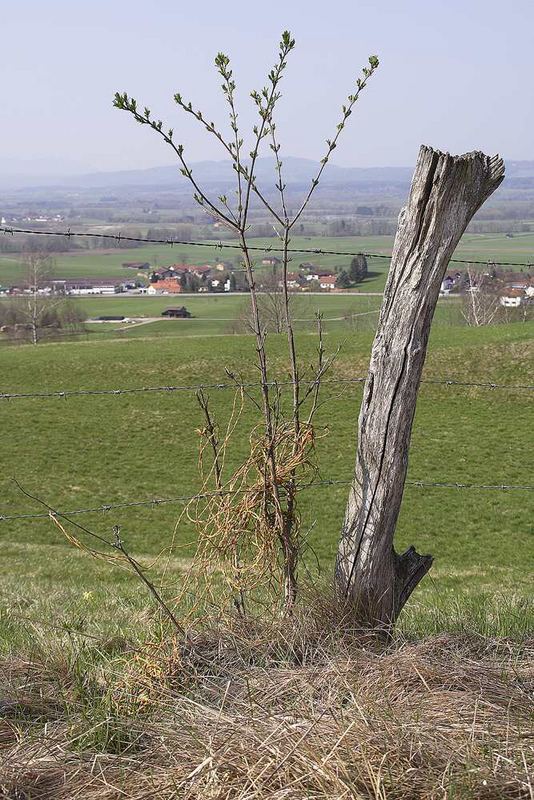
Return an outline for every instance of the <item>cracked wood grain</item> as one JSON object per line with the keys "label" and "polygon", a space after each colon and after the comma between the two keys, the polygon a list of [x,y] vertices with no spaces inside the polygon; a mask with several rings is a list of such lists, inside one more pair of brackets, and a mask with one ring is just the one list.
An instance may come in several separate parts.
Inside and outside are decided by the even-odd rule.
{"label": "cracked wood grain", "polygon": [[393,539],[402,499],[408,463],[408,452],[419,384],[426,354],[429,333],[442,279],[459,240],[473,215],[504,179],[504,163],[498,156],[488,157],[480,151],[453,157],[423,145],[420,150],[407,205],[400,214],[391,263],[360,410],[356,464],[336,559],[335,580],[338,593],[358,610],[359,617],[369,625],[391,628],[411,593],[430,568],[433,557],[419,555],[412,546],[403,554],[395,553]]}

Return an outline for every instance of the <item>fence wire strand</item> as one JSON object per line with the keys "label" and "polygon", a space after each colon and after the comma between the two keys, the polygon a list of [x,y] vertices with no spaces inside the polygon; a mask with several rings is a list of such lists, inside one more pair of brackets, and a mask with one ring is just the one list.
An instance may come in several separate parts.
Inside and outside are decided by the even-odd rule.
{"label": "fence wire strand", "polygon": [[[258,381],[250,382],[225,382],[206,384],[165,385],[160,386],[104,389],[64,390],[56,390],[48,392],[20,393],[0,393],[0,400],[37,399],[67,399],[71,397],[116,396],[133,394],[152,393],[196,392],[200,391],[259,388],[265,385],[271,388],[294,385],[292,380],[273,380],[264,384]],[[506,391],[534,391],[534,385],[528,384],[503,384],[490,381],[464,381],[453,379],[430,379],[422,379],[421,384],[465,388],[477,388]],[[324,379],[320,381],[321,385],[341,385],[360,384],[365,382],[366,376],[361,377]],[[318,381],[308,380],[301,380],[298,385],[305,385],[310,388],[317,385]]]}
{"label": "fence wire strand", "polygon": [[[28,393],[0,393],[0,400],[9,400],[33,398],[66,398],[80,396],[122,395],[143,393],[235,389],[253,388],[263,386],[260,382],[237,383],[226,382],[222,383],[107,389],[68,390]],[[92,507],[76,509],[64,512],[54,510],[46,513],[19,513],[12,515],[0,515],[0,522],[67,516],[94,513],[104,513],[114,510],[144,507],[159,508],[164,505],[183,503],[231,494],[246,493],[247,489],[227,491],[222,490],[167,498],[159,498],[119,503],[107,503]],[[241,249],[240,245],[225,241],[213,242],[202,242],[167,239],[141,238],[116,234],[64,231],[46,231],[0,226],[0,233],[11,235],[17,234],[45,236],[79,237],[138,243],[193,247],[211,247],[219,250],[228,249]],[[522,484],[484,484],[438,481],[408,480],[405,484],[418,488],[434,488],[456,490],[499,491],[534,491],[534,485]],[[534,385],[524,384],[515,385],[501,384],[489,381],[480,382],[451,379],[424,379],[422,384],[517,391],[534,391]],[[368,258],[391,260],[391,254],[368,253],[327,250],[319,248],[292,248],[287,252],[314,255],[352,256],[363,255]],[[353,484],[351,479],[325,479],[298,486],[299,491],[320,487]],[[365,377],[331,379],[321,382],[332,384],[355,384],[365,382]],[[269,245],[263,246],[251,245],[248,250],[269,253],[282,252],[282,248]],[[488,265],[496,263],[490,260],[453,259],[449,263]],[[533,267],[530,262],[499,262],[502,266]],[[268,385],[274,387],[293,385],[293,381],[271,381]],[[313,387],[315,381],[302,381]]]}
{"label": "fence wire strand", "polygon": [[[221,490],[167,498],[151,498],[146,500],[118,503],[106,503],[98,506],[64,511],[55,510],[47,512],[35,513],[19,513],[12,515],[0,515],[0,523],[28,519],[44,519],[52,516],[65,517],[81,514],[98,513],[105,513],[110,511],[129,508],[148,507],[158,508],[164,505],[183,503],[219,496],[230,496],[257,490],[247,488],[236,490]],[[422,489],[431,488],[458,490],[503,491],[534,491],[534,485],[522,484],[484,484],[438,481],[434,482],[417,480],[407,480],[406,485]],[[298,492],[318,487],[326,487],[340,485],[344,486],[354,484],[352,479],[325,479],[301,485],[297,487]]]}
{"label": "fence wire strand", "polygon": [[[42,236],[75,237],[92,238],[110,240],[121,242],[132,242],[148,244],[160,244],[169,246],[204,247],[209,247],[221,250],[226,249],[241,250],[241,245],[223,240],[216,242],[202,242],[181,240],[170,238],[162,239],[134,237],[120,234],[108,234],[89,232],[59,231],[37,230],[18,228],[7,226],[0,226],[0,233],[7,235],[20,234]],[[354,256],[362,255],[368,258],[391,260],[391,254],[386,254],[329,250],[318,248],[289,248],[287,252],[292,253],[315,255]],[[480,260],[452,258],[449,263],[485,265],[486,266],[496,264],[492,259]],[[250,245],[247,250],[265,253],[279,253],[284,252],[283,248],[270,245],[262,246]],[[534,266],[531,262],[498,262],[503,266],[530,267]]]}

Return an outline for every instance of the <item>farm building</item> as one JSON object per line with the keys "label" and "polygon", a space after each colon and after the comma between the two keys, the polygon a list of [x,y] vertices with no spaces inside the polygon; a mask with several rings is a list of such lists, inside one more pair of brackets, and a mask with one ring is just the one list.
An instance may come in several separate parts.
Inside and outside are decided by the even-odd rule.
{"label": "farm building", "polygon": [[193,315],[186,309],[185,305],[181,307],[178,307],[165,309],[162,313],[162,315],[171,318],[189,318]]}
{"label": "farm building", "polygon": [[121,291],[121,282],[118,280],[102,278],[88,277],[83,278],[56,280],[52,280],[52,291],[72,295],[94,295],[92,294],[105,295],[114,294]]}
{"label": "farm building", "polygon": [[149,286],[147,293],[151,295],[158,294],[173,294],[182,292],[182,287],[178,277],[174,277],[156,281]]}

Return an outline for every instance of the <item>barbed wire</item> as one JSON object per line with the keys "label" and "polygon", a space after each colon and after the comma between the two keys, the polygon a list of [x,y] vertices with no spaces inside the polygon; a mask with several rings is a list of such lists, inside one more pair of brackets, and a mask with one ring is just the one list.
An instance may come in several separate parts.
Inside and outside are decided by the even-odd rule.
{"label": "barbed wire", "polygon": [[[118,503],[107,503],[96,506],[66,511],[52,510],[48,512],[34,513],[20,513],[12,515],[0,515],[0,523],[28,519],[42,519],[54,516],[60,517],[94,513],[106,513],[110,511],[129,508],[148,507],[158,508],[164,505],[183,503],[211,498],[244,494],[250,491],[257,492],[256,488],[235,490],[220,490],[167,498],[151,498],[146,500]],[[406,480],[406,485],[418,488],[434,488],[459,490],[502,491],[534,491],[534,485],[520,484],[483,484],[439,481],[435,482],[416,480]],[[303,491],[318,487],[326,487],[338,485],[349,485],[353,484],[353,479],[324,479],[297,486],[297,491]]]}
{"label": "barbed wire", "polygon": [[[286,386],[293,386],[293,380],[272,380],[264,384],[258,381],[244,382],[228,382],[154,386],[150,387],[140,387],[105,389],[59,390],[47,392],[36,392],[0,393],[0,400],[35,399],[67,399],[71,397],[112,396],[147,393],[199,392],[199,391],[260,388],[265,385],[271,388]],[[526,391],[534,391],[534,385],[528,384],[505,384],[488,381],[465,381],[453,379],[434,379],[430,378],[421,380],[421,384],[465,388],[480,388],[493,390]],[[305,385],[310,388],[317,385],[361,384],[365,382],[367,376],[361,376],[350,378],[336,378],[316,380],[299,380],[298,385]]]}
{"label": "barbed wire", "polygon": [[[219,249],[232,249],[241,250],[241,244],[233,244],[226,241],[210,242],[187,241],[170,238],[162,239],[136,237],[119,234],[110,234],[86,232],[63,231],[34,230],[7,226],[0,226],[0,233],[7,235],[21,234],[46,236],[77,237],[104,239],[119,242],[135,242],[147,244],[159,244],[171,246],[208,247]],[[317,255],[354,256],[362,255],[368,258],[391,260],[391,254],[370,253],[361,251],[355,252],[328,250],[317,248],[289,248],[287,252],[293,253]],[[485,266],[497,264],[493,259],[481,260],[451,258],[448,263],[485,265]],[[270,245],[262,246],[250,245],[247,250],[268,253],[284,252],[283,248]],[[534,267],[534,262],[517,262],[497,262],[503,266]]]}

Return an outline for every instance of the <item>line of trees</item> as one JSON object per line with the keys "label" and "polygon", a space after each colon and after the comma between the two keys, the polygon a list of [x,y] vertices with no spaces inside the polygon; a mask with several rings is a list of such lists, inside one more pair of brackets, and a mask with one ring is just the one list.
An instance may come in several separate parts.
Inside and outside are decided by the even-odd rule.
{"label": "line of trees", "polygon": [[22,294],[0,303],[0,334],[11,340],[30,342],[35,345],[44,339],[48,339],[61,334],[84,331],[85,312],[69,297],[44,295],[40,290],[45,282],[50,279],[53,269],[53,262],[46,254],[33,252],[25,255],[26,273],[25,289]]}
{"label": "line of trees", "polygon": [[342,269],[338,275],[336,282],[337,288],[349,288],[362,282],[368,275],[368,267],[367,260],[364,254],[360,253],[352,259],[348,270]]}

